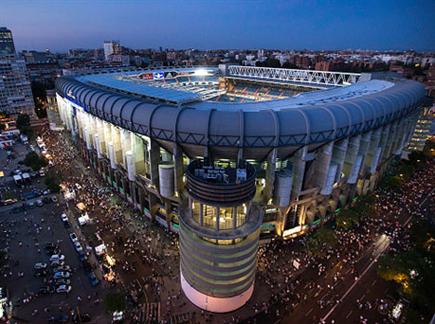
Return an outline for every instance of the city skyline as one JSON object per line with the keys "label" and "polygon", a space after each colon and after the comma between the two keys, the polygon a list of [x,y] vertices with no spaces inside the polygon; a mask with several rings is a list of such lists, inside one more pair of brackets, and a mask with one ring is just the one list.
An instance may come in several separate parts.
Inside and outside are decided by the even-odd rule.
{"label": "city skyline", "polygon": [[0,16],[0,25],[10,28],[13,32],[17,50],[48,49],[55,51],[65,51],[71,48],[101,48],[104,40],[111,39],[120,39],[124,46],[132,48],[163,48],[236,49],[250,48],[327,50],[342,49],[394,50],[406,50],[429,51],[434,50],[435,28],[435,21],[432,16],[435,11],[435,3],[428,1],[416,2],[406,1],[384,1],[380,3],[373,1],[358,3],[325,2],[275,1],[271,2],[187,1],[181,6],[176,2],[168,3],[128,1],[119,2],[111,1],[97,1],[90,3],[84,1],[66,2],[36,1],[3,1]]}

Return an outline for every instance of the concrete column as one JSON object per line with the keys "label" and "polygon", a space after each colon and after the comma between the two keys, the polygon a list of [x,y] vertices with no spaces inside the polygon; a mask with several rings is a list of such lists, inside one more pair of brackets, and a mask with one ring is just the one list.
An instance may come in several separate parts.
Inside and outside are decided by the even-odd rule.
{"label": "concrete column", "polygon": [[348,148],[343,169],[343,171],[346,177],[349,178],[353,168],[355,166],[355,162],[357,159],[358,154],[360,145],[361,136],[357,135],[349,139],[349,140]]}
{"label": "concrete column", "polygon": [[102,156],[101,142],[99,136],[99,135],[97,132],[95,135],[94,133],[94,138],[95,148],[97,152],[97,155],[98,159],[102,158],[103,154]]}
{"label": "concrete column", "polygon": [[380,160],[381,161],[385,160],[386,156],[386,152],[389,139],[390,135],[390,130],[391,126],[390,124],[383,127],[381,138],[380,145],[382,149]]}
{"label": "concrete column", "polygon": [[131,132],[132,136],[132,140],[131,138],[132,146],[132,153],[134,157],[134,161],[135,165],[136,173],[144,176],[145,174],[144,148],[143,139]]}
{"label": "concrete column", "polygon": [[292,187],[293,185],[292,192],[292,200],[295,200],[299,195],[302,189],[302,187],[304,179],[305,168],[306,164],[305,158],[307,153],[307,148],[305,145],[304,147],[297,151],[292,159],[292,166],[293,166],[292,170],[293,174],[292,173],[293,182]]}
{"label": "concrete column", "polygon": [[112,141],[114,153],[115,161],[115,163],[119,164],[123,164],[123,154],[121,144],[121,138],[120,129],[117,127],[111,124]]}
{"label": "concrete column", "polygon": [[237,226],[237,207],[233,207],[232,210],[232,224],[233,228],[236,228]]}
{"label": "concrete column", "polygon": [[110,165],[112,169],[116,169],[117,164],[116,163],[115,154],[113,144],[114,143],[110,142],[108,144],[108,151],[109,155]]}
{"label": "concrete column", "polygon": [[76,130],[78,137],[84,140],[83,131],[84,126],[83,123],[83,115],[81,111],[79,110],[77,110],[76,113]]}
{"label": "concrete column", "polygon": [[160,161],[160,148],[158,144],[155,140],[151,139],[150,160],[150,166],[151,170],[150,171],[152,184],[157,188],[159,187],[159,166],[158,168]]}
{"label": "concrete column", "polygon": [[103,121],[103,129],[104,137],[105,149],[104,151],[106,156],[109,156],[109,148],[108,146],[109,142],[112,142],[112,138],[111,125],[108,123]]}
{"label": "concrete column", "polygon": [[377,167],[377,161],[375,161],[375,157],[380,154],[381,149],[379,145],[381,137],[381,132],[382,132],[381,128],[378,128],[378,129],[372,132],[372,134],[369,146],[364,163],[367,168],[368,168],[370,173],[373,173],[373,166],[375,171]]}
{"label": "concrete column", "polygon": [[273,188],[275,179],[276,163],[277,154],[277,150],[275,147],[269,154],[267,158],[266,178],[266,182],[265,187],[263,191],[263,204],[267,204],[270,199],[272,198],[273,192]]}
{"label": "concrete column", "polygon": [[332,160],[337,166],[335,181],[337,182],[340,181],[343,167],[345,160],[346,154],[348,147],[348,140],[346,137],[346,139],[336,142],[335,142],[333,150]]}
{"label": "concrete column", "polygon": [[215,207],[216,219],[216,230],[219,231],[220,229],[220,207]]}
{"label": "concrete column", "polygon": [[125,153],[126,159],[126,164],[128,175],[128,179],[131,181],[135,181],[136,175],[136,170],[135,166],[134,157],[131,151],[129,151]]}
{"label": "concrete column", "polygon": [[133,134],[129,131],[124,129],[120,129],[121,146],[122,156],[122,164],[125,166],[127,166],[127,152],[132,152],[132,142],[131,138]]}
{"label": "concrete column", "polygon": [[330,162],[331,162],[334,143],[333,142],[326,144],[321,148],[320,148],[314,161],[315,165],[313,180],[317,187],[319,187],[323,191],[326,184],[327,184],[327,180],[329,173]]}
{"label": "concrete column", "polygon": [[384,153],[385,153],[384,158],[387,159],[390,157],[392,151],[393,143],[396,137],[397,133],[397,122],[396,122],[391,125],[390,132]]}
{"label": "concrete column", "polygon": [[[104,130],[103,125],[99,119],[95,119],[95,128],[94,132],[95,146],[96,151],[97,149],[97,154],[98,158],[102,158],[104,154],[105,149],[104,134]],[[99,150],[99,154],[98,156],[98,152]]]}
{"label": "concrete column", "polygon": [[[201,203],[199,203],[199,222],[202,227],[203,225],[203,204]],[[190,205],[191,207],[191,199],[189,196]]]}
{"label": "concrete column", "polygon": [[362,157],[362,161],[361,166],[359,170],[359,172],[362,176],[366,172],[366,168],[365,168],[368,152],[370,147],[372,134],[374,132],[370,131],[362,135],[360,143],[359,153]]}
{"label": "concrete column", "polygon": [[175,144],[173,150],[174,163],[175,167],[174,168],[174,177],[175,189],[178,193],[180,197],[184,189],[183,175],[184,175],[183,157],[182,150],[181,146],[179,144]]}

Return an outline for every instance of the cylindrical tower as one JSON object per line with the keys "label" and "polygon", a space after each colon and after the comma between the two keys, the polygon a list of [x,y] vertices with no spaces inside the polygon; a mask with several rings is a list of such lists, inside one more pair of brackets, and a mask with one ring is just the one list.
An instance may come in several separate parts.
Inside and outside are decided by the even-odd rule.
{"label": "cylindrical tower", "polygon": [[190,164],[186,173],[186,186],[188,197],[183,200],[180,223],[180,234],[181,284],[183,291],[192,303],[203,309],[213,312],[230,312],[244,305],[249,299],[253,292],[256,267],[256,257],[259,241],[259,230],[262,220],[261,209],[250,203],[255,193],[255,169],[248,164],[238,168],[221,168],[213,165],[207,166],[201,161],[196,160]]}

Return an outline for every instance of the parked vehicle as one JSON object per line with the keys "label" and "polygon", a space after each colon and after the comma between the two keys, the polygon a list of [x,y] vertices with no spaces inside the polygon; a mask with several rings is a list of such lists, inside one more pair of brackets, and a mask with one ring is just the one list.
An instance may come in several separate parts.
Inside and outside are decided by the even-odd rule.
{"label": "parked vehicle", "polygon": [[53,261],[52,261],[50,265],[51,265],[52,268],[62,266],[66,263],[63,262],[65,261],[55,260]]}
{"label": "parked vehicle", "polygon": [[39,263],[35,263],[34,265],[34,269],[37,270],[46,269],[47,267],[47,263],[37,262]]}
{"label": "parked vehicle", "polygon": [[56,290],[57,293],[69,293],[71,291],[72,287],[69,285],[70,286],[64,285],[62,285],[56,288]]}
{"label": "parked vehicle", "polygon": [[41,207],[44,205],[43,201],[39,199],[37,200],[36,201],[36,206]]}
{"label": "parked vehicle", "polygon": [[74,247],[77,253],[79,253],[79,254],[83,252],[83,249],[80,243],[78,242],[74,242]]}
{"label": "parked vehicle", "polygon": [[65,257],[64,255],[54,254],[50,257],[50,262],[57,261],[62,261],[66,258]]}
{"label": "parked vehicle", "polygon": [[65,323],[69,321],[69,316],[66,314],[59,314],[61,315],[51,316],[49,319],[49,323]]}
{"label": "parked vehicle", "polygon": [[70,285],[71,282],[70,279],[57,279],[55,282],[56,286],[66,285]]}
{"label": "parked vehicle", "polygon": [[78,238],[75,233],[70,233],[69,236],[71,240],[73,243],[78,242]]}
{"label": "parked vehicle", "polygon": [[71,276],[69,272],[57,272],[55,273],[53,278],[56,280],[56,279],[69,278]]}
{"label": "parked vehicle", "polygon": [[95,287],[100,283],[99,279],[98,279],[93,271],[88,274],[88,278],[92,286]]}
{"label": "parked vehicle", "polygon": [[62,213],[61,216],[61,220],[64,222],[68,222],[68,218],[66,214],[64,213]]}
{"label": "parked vehicle", "polygon": [[65,273],[65,271],[68,272],[72,272],[72,268],[68,265],[62,265],[64,266],[60,266],[53,270],[56,272],[64,271]]}

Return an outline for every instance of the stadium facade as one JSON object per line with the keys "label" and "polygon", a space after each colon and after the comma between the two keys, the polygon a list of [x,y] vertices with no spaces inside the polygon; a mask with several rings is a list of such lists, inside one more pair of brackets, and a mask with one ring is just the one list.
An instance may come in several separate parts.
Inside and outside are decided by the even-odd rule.
{"label": "stadium facade", "polygon": [[412,136],[425,90],[421,84],[389,75],[359,74],[220,65],[216,68],[171,68],[135,71],[119,71],[59,78],[56,85],[59,112],[62,120],[92,165],[105,180],[145,215],[171,230],[179,233],[181,286],[188,298],[198,307],[214,312],[228,312],[243,306],[253,294],[259,239],[271,233],[287,238],[302,234],[333,217],[337,209],[344,207],[356,197],[373,190],[391,158],[400,155]]}

